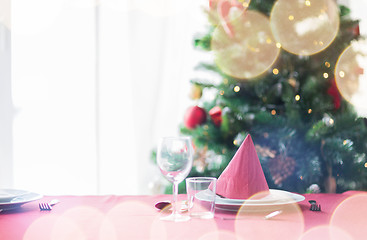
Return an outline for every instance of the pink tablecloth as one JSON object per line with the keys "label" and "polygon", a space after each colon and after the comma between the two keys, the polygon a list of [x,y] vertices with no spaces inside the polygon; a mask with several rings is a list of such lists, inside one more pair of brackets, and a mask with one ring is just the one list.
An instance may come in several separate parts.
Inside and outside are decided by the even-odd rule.
{"label": "pink tablecloth", "polygon": [[[347,192],[343,194],[305,194],[306,199],[291,207],[276,217],[270,220],[264,220],[262,217],[264,213],[251,214],[237,220],[224,220],[223,218],[232,218],[236,215],[216,211],[215,219],[208,220],[192,219],[188,222],[174,223],[159,220],[160,214],[153,206],[158,201],[170,199],[169,195],[143,196],[48,196],[38,201],[25,204],[17,210],[0,212],[0,240],[33,239],[41,240],[68,239],[101,239],[105,240],[124,239],[258,239],[367,239],[367,192]],[[57,197],[61,201],[51,212],[39,211],[38,206],[39,201],[49,201]],[[308,200],[315,199],[322,207],[322,211],[318,212],[310,211]]]}

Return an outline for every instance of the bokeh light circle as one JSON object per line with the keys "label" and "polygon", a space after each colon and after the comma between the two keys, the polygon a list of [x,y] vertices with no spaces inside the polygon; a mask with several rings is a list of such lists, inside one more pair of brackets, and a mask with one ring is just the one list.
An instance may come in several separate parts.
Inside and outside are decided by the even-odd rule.
{"label": "bokeh light circle", "polygon": [[274,5],[270,17],[270,23],[275,39],[281,44],[283,49],[294,54],[308,56],[320,52],[329,46],[335,38],[338,32],[340,23],[339,14],[339,8],[334,0],[295,0],[291,1],[287,0],[278,0]]}
{"label": "bokeh light circle", "polygon": [[277,46],[270,29],[269,19],[265,16],[255,11],[247,10],[246,13],[236,20],[231,22],[231,26],[233,29],[233,36],[230,36],[223,27],[219,26],[214,30],[212,37],[211,46],[215,56],[215,61],[218,67],[226,74],[239,79],[250,79],[259,76],[272,66],[278,57],[280,50]]}
{"label": "bokeh light circle", "polygon": [[245,239],[238,236],[234,233],[229,231],[225,231],[221,230],[223,231],[215,231],[209,232],[205,234],[199,238],[197,239],[200,240],[219,240],[223,239],[228,240],[243,240]]}
{"label": "bokeh light circle", "polygon": [[[245,202],[238,211],[235,223],[235,230],[236,236],[246,239],[267,239],[278,240],[291,239],[298,240],[304,231],[304,217],[301,208],[297,203],[283,204],[279,204],[279,202],[294,202],[294,199],[290,198],[288,194],[282,194],[277,197],[282,200],[277,201],[278,204],[270,204],[256,206]],[[265,193],[259,193],[248,199],[254,200],[263,198]],[[265,219],[265,216],[276,211],[280,211],[281,213],[269,219]]]}
{"label": "bokeh light circle", "polygon": [[[33,239],[42,240],[49,240],[53,238],[51,238],[52,232],[52,230],[55,224],[59,218],[59,215],[55,214],[53,215],[47,215],[40,217],[31,223],[28,227],[24,234],[23,239],[24,240],[35,240]],[[39,230],[42,229],[42,231]]]}
{"label": "bokeh light circle", "polygon": [[355,194],[341,202],[335,210],[330,220],[330,226],[337,227],[348,233],[354,239],[367,239],[367,230],[366,226],[367,212],[367,193],[362,193],[360,194]]}
{"label": "bokeh light circle", "polygon": [[336,64],[335,71],[335,77],[337,86],[340,93],[343,97],[345,99],[352,104],[357,112],[360,116],[367,117],[367,49],[367,40],[354,41],[350,46],[346,48],[340,56]]}
{"label": "bokeh light circle", "polygon": [[70,239],[93,239],[97,236],[99,236],[101,222],[103,221],[104,215],[101,211],[96,208],[91,207],[87,206],[79,206],[68,209],[68,210],[62,214],[59,214],[53,211],[52,215],[46,215],[39,218],[32,222],[30,226],[27,229],[23,237],[24,240],[29,240],[34,239],[41,240],[45,239],[49,240]]}
{"label": "bokeh light circle", "polygon": [[90,206],[81,205],[69,209],[62,214],[60,216],[55,223],[52,230],[52,240],[63,239],[92,239],[99,234],[99,229],[102,221],[104,217],[104,213],[98,209]]}
{"label": "bokeh light circle", "polygon": [[109,210],[102,224],[100,231],[101,239],[167,239],[167,230],[157,215],[155,209],[150,205],[141,201],[123,201]]}
{"label": "bokeh light circle", "polygon": [[353,240],[353,238],[346,232],[339,228],[330,226],[323,225],[323,226],[314,227],[309,230],[305,232],[299,240],[315,240],[319,239],[326,240]]}
{"label": "bokeh light circle", "polygon": [[78,225],[78,222],[74,221],[75,220],[66,216],[60,216],[55,223],[54,227],[53,227],[50,240],[61,240],[70,239],[81,240],[88,239],[87,233]]}

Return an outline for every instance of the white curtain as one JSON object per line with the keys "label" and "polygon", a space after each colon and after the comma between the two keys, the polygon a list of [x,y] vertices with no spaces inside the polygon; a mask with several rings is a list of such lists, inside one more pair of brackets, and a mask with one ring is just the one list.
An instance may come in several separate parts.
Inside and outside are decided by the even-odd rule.
{"label": "white curtain", "polygon": [[19,0],[12,0],[12,7],[11,43],[12,57],[11,77],[12,81],[12,94],[15,111],[13,126],[13,188],[27,189],[46,194],[79,194],[96,193],[97,180],[96,135],[96,68],[95,13],[93,8],[80,8],[74,7],[61,0],[46,1],[42,0],[33,1]]}
{"label": "white curtain", "polygon": [[10,52],[10,31],[9,27],[10,23],[10,0],[0,1],[0,186],[12,186],[13,173],[12,170],[13,169],[12,156],[12,125],[13,107],[11,96],[10,61],[11,61]]}
{"label": "white curtain", "polygon": [[189,79],[195,75],[193,68],[198,63],[200,55],[192,46],[193,36],[204,27],[206,20],[199,6],[206,1],[158,1],[154,1],[78,0],[12,0],[11,11],[11,58],[11,87],[2,89],[1,93],[7,95],[6,105],[9,109],[1,108],[2,113],[7,113],[9,132],[0,137],[2,148],[9,150],[1,153],[1,171],[0,186],[30,190],[45,194],[150,194],[149,184],[159,175],[157,167],[151,162],[150,155],[160,136],[177,135],[185,109],[192,103],[189,99]]}

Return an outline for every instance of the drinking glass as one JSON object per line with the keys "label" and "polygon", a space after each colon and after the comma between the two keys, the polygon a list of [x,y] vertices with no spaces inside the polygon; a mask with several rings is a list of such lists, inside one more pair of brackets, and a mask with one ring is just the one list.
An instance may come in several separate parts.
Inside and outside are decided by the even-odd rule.
{"label": "drinking glass", "polygon": [[186,221],[190,219],[190,216],[180,214],[179,209],[177,205],[178,189],[178,184],[184,180],[188,175],[191,170],[193,161],[193,149],[190,137],[166,137],[162,138],[158,146],[157,155],[157,162],[160,170],[167,180],[173,183],[173,192],[172,213],[171,215],[161,218],[162,220],[175,221],[175,222]]}
{"label": "drinking glass", "polygon": [[188,208],[189,214],[191,218],[210,219],[214,217],[215,208],[216,190],[216,183],[217,179],[213,177],[192,177],[186,179],[186,188],[188,200]]}

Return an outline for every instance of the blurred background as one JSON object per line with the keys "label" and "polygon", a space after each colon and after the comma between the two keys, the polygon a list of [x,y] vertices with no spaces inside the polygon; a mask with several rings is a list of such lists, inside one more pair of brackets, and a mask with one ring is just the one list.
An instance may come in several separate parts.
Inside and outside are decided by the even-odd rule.
{"label": "blurred background", "polygon": [[[33,1],[19,0],[0,0],[0,188],[10,188],[27,189],[47,195],[62,194],[88,195],[93,194],[150,194],[162,192],[160,185],[161,179],[157,166],[153,163],[151,155],[160,137],[180,134],[180,125],[189,106],[198,103],[188,96],[192,92],[190,80],[210,73],[197,72],[195,68],[200,61],[212,61],[212,55],[194,48],[194,38],[207,30],[209,23],[203,8],[209,5],[209,0],[158,0],[154,1],[142,0],[37,0]],[[360,35],[367,35],[367,2],[355,0],[336,1],[350,8],[352,17],[359,20]]]}

